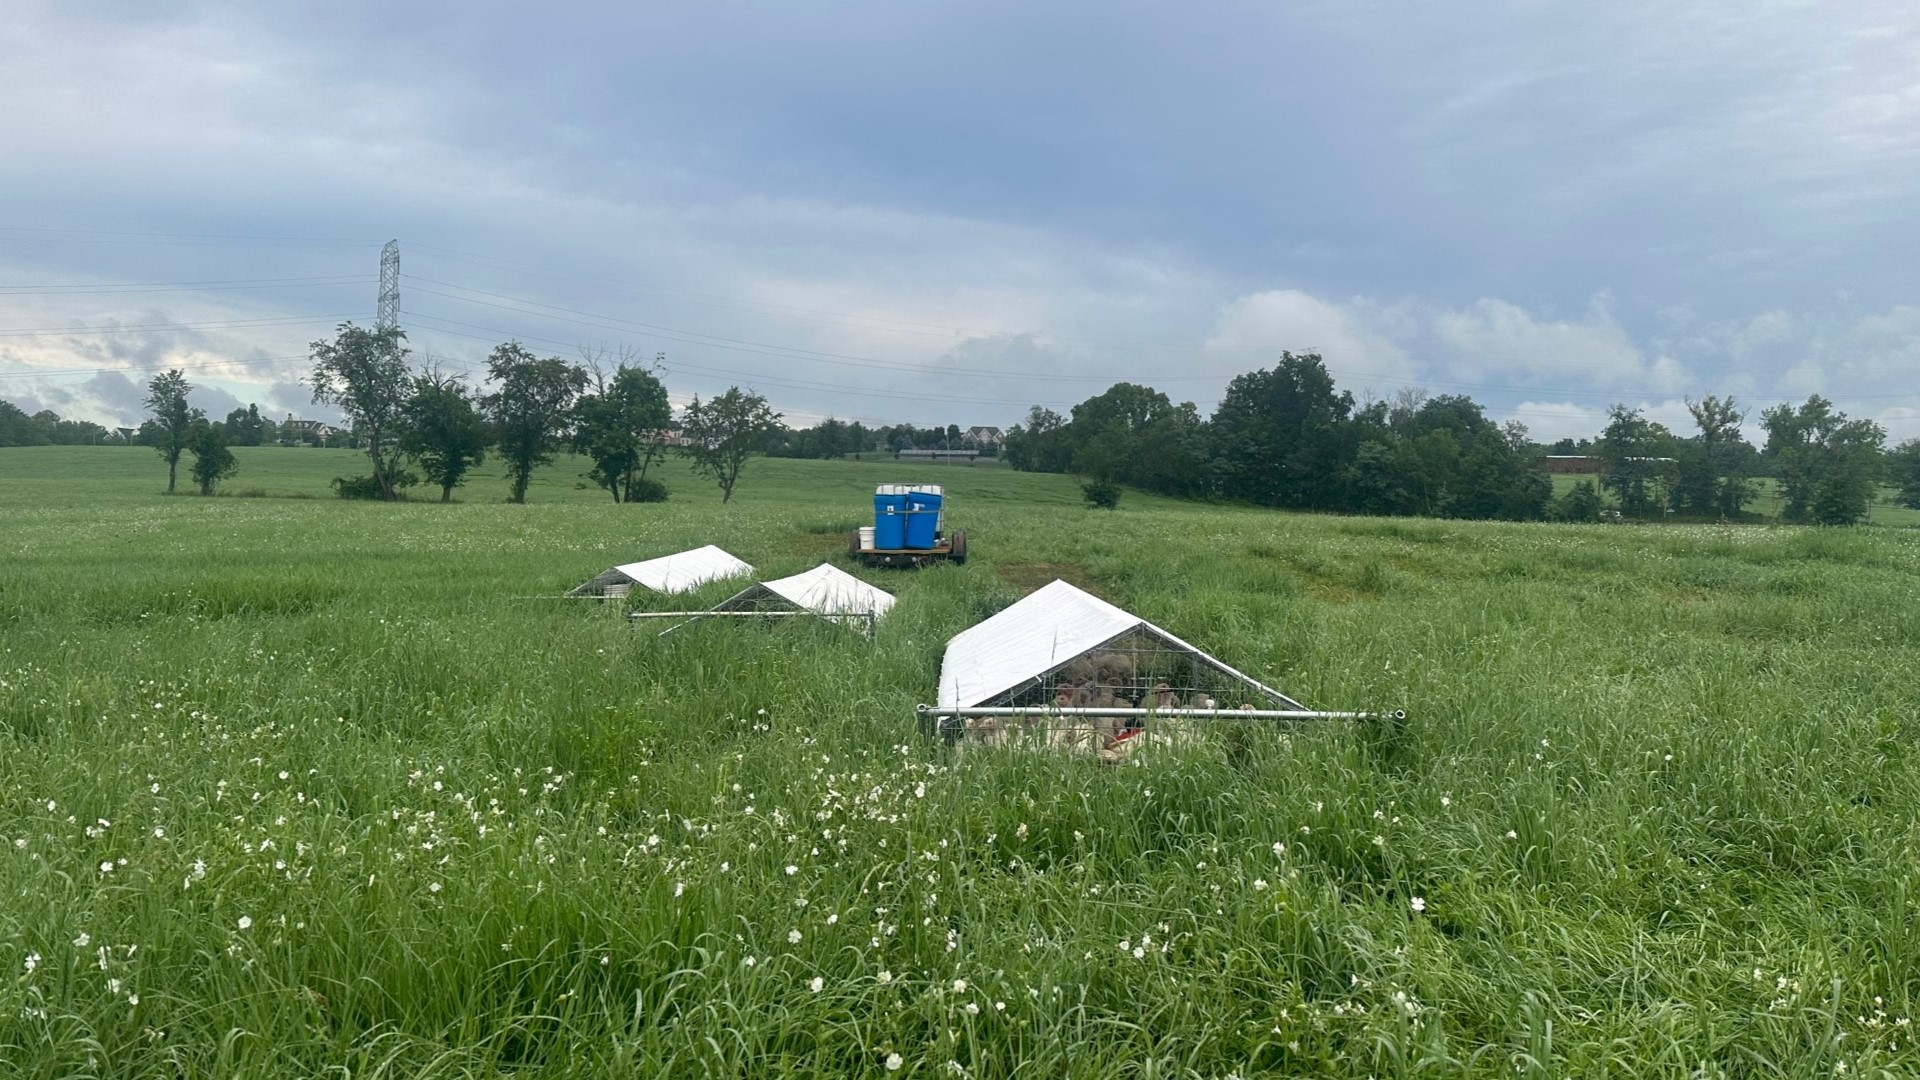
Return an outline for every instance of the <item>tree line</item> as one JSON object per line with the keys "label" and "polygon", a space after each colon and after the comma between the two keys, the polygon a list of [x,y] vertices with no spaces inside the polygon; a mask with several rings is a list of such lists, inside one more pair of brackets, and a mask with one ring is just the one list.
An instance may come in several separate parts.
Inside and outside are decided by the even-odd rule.
{"label": "tree line", "polygon": [[[1274,367],[1235,377],[1210,417],[1147,386],[1121,382],[1061,415],[1039,405],[1008,432],[1000,454],[1015,469],[1074,474],[1096,506],[1115,504],[1122,484],[1166,495],[1304,510],[1514,520],[1598,521],[1604,514],[1738,519],[1747,514],[1770,478],[1787,520],[1844,525],[1865,517],[1882,482],[1895,486],[1902,504],[1920,509],[1920,439],[1889,449],[1879,424],[1849,417],[1820,396],[1761,410],[1762,447],[1741,434],[1749,412],[1729,396],[1687,402],[1695,432],[1679,435],[1624,404],[1613,406],[1598,437],[1540,445],[1518,421],[1498,425],[1470,397],[1404,390],[1389,400],[1361,402],[1337,387],[1319,355],[1283,353]],[[580,364],[535,355],[516,342],[502,343],[487,358],[487,393],[430,362],[416,371],[400,330],[366,330],[348,323],[332,339],[311,344],[313,400],[338,407],[350,425],[337,441],[365,449],[372,473],[334,482],[341,496],[393,500],[424,478],[446,501],[490,451],[506,466],[510,501],[524,501],[532,472],[565,448],[592,461],[586,477],[620,503],[665,499],[667,490],[648,471],[671,454],[683,456],[729,500],[750,456],[836,458],[864,452],[960,446],[960,426],[869,426],[830,418],[810,428],[789,429],[761,396],[737,388],[674,413],[655,364],[587,349]],[[228,446],[284,441],[290,433],[250,407],[213,422],[185,401],[190,387],[177,369],[151,380],[138,441],[156,448],[167,464],[171,493],[183,455],[192,455],[188,476],[206,494],[236,469]],[[0,446],[110,441],[106,428],[0,402]],[[1541,462],[1546,454],[1590,456],[1603,465],[1600,474],[1557,497]]]}
{"label": "tree line", "polygon": [[[900,451],[910,449],[961,449],[965,445],[960,425],[920,427],[910,424],[885,425],[869,427],[857,421],[849,423],[830,417],[813,427],[798,429],[781,427],[769,432],[762,450],[770,457],[833,459],[853,454]],[[986,457],[995,457],[999,448],[989,445],[976,448]]]}
{"label": "tree line", "polygon": [[[495,347],[487,358],[485,390],[431,362],[415,369],[401,329],[367,329],[346,322],[331,339],[312,342],[309,380],[314,402],[335,406],[346,419],[352,444],[366,452],[369,475],[336,478],[332,484],[341,497],[396,500],[422,481],[437,488],[444,503],[491,452],[506,469],[509,502],[525,502],[533,471],[567,449],[591,461],[586,477],[619,503],[665,501],[668,489],[647,473],[672,451],[715,482],[728,502],[747,462],[781,421],[762,396],[734,387],[703,402],[698,396],[675,416],[657,363],[641,364],[628,351],[612,358],[603,350],[586,350],[581,364],[536,355],[512,340]],[[229,445],[256,434],[257,408],[214,423],[187,402],[192,386],[174,369],[151,379],[144,403],[150,413],[141,434],[168,465],[168,492],[175,492],[181,456],[192,454],[189,474],[205,495],[237,469]]]}
{"label": "tree line", "polygon": [[[1149,387],[1123,382],[1073,407],[1069,417],[1036,405],[1008,434],[1003,456],[1013,468],[1081,476],[1090,501],[1112,504],[1120,484],[1175,497],[1224,500],[1297,510],[1515,520],[1598,520],[1606,510],[1605,491],[1625,516],[1650,517],[1672,513],[1731,519],[1742,516],[1759,495],[1759,477],[1774,479],[1788,520],[1842,525],[1865,517],[1881,481],[1896,485],[1905,504],[1920,509],[1920,439],[1886,452],[1884,430],[1870,420],[1851,419],[1817,394],[1798,406],[1781,403],[1760,413],[1766,444],[1757,449],[1740,433],[1747,414],[1733,398],[1708,397],[1688,404],[1697,433],[1681,436],[1625,405],[1613,406],[1599,438],[1547,447],[1531,441],[1522,423],[1497,424],[1470,397],[1405,390],[1390,400],[1361,403],[1336,386],[1319,355],[1283,353],[1276,366],[1235,377],[1210,417]],[[1583,480],[1557,499],[1542,460],[1549,451],[1596,456],[1604,466],[1598,484]]]}

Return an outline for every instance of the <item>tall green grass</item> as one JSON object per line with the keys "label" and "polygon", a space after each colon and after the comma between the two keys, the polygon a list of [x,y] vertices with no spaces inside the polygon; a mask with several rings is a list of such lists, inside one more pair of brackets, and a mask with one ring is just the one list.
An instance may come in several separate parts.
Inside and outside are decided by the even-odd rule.
{"label": "tall green grass", "polygon": [[[54,1076],[898,1075],[902,1076],[1907,1075],[1920,950],[1914,714],[1920,539],[1905,531],[1527,526],[1286,516],[1127,499],[1115,513],[1087,511],[1065,478],[933,468],[973,540],[970,564],[874,578],[901,598],[872,639],[820,624],[693,625],[662,639],[601,605],[539,600],[620,561],[716,540],[772,575],[830,558],[891,464],[754,462],[732,507],[675,470],[673,502],[622,508],[578,488],[565,462],[540,478],[528,506],[499,505],[485,478],[456,505],[160,496],[150,453],[0,451],[0,1074]],[[1012,581],[1064,573],[1316,706],[1406,708],[1404,725],[1257,728],[1226,752],[1154,758],[1116,769],[1032,754],[952,754],[918,735],[912,706],[931,697],[944,640],[1018,595]],[[320,494],[350,455],[274,449],[241,459],[272,495]]]}

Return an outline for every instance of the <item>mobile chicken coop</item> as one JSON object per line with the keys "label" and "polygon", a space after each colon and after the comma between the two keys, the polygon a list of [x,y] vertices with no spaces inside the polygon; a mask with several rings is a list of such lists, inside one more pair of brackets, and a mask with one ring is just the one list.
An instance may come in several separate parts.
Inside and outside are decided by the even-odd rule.
{"label": "mobile chicken coop", "polygon": [[924,729],[954,746],[1021,746],[1083,754],[1114,763],[1148,745],[1188,746],[1208,739],[1220,720],[1369,719],[1402,714],[1314,710],[1145,620],[1058,579],[953,638],[944,653],[936,704],[918,706]]}
{"label": "mobile chicken coop", "polygon": [[661,634],[669,633],[685,623],[708,618],[766,620],[798,616],[815,616],[829,622],[857,625],[870,636],[878,619],[895,604],[895,597],[825,562],[811,570],[796,575],[753,584],[707,611],[659,612],[631,612],[628,616],[631,621],[672,618],[682,621]]}
{"label": "mobile chicken coop", "polygon": [[627,596],[636,586],[649,591],[668,595],[689,592],[709,582],[753,574],[753,567],[716,546],[709,545],[639,562],[617,565],[588,580],[566,594],[570,597],[615,599]]}
{"label": "mobile chicken coop", "polygon": [[966,533],[957,529],[949,534],[945,527],[943,487],[939,485],[878,485],[874,497],[874,524],[856,529],[849,536],[849,557],[870,566],[918,567],[941,561],[963,564],[968,554]]}

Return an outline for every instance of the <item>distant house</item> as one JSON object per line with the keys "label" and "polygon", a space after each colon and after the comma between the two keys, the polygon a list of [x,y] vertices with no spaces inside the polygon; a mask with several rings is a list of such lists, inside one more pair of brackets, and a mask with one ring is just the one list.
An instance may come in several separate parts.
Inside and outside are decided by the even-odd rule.
{"label": "distant house", "polygon": [[279,428],[283,440],[300,442],[309,441],[324,443],[335,434],[338,429],[322,421],[296,419],[289,417]]}
{"label": "distant house", "polygon": [[963,446],[976,449],[998,449],[1004,445],[1005,437],[1001,429],[997,427],[974,426],[966,430],[961,439]]}
{"label": "distant house", "polygon": [[113,429],[115,437],[120,441],[130,443],[134,442],[138,437],[139,432],[137,428],[120,426]]}

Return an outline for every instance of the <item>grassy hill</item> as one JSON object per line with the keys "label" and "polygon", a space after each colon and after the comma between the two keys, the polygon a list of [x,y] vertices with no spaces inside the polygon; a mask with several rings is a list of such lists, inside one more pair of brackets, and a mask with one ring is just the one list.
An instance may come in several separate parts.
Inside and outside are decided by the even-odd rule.
{"label": "grassy hill", "polygon": [[[0,1070],[11,1075],[777,1075],[1601,1075],[1910,1073],[1920,1062],[1909,1041],[1920,949],[1912,911],[1920,803],[1913,688],[1920,679],[1920,535],[1906,530],[1518,525],[1284,515],[1127,496],[1119,512],[1088,511],[1070,480],[996,469],[754,460],[732,505],[671,462],[669,503],[617,507],[559,462],[513,507],[497,471],[478,475],[457,503],[356,504],[325,497],[329,478],[360,471],[353,452],[241,447],[240,498],[163,497],[164,470],[146,449],[0,450]],[[1405,708],[1404,724],[1252,725],[1199,749],[1109,767],[1046,752],[954,753],[917,732],[947,638],[1055,576],[1074,580],[1319,708]],[[716,541],[773,576],[837,558],[876,481],[942,481],[975,555],[967,566],[867,575],[900,598],[871,641],[829,625],[698,625],[661,639],[601,605],[541,600],[617,562]]]}

